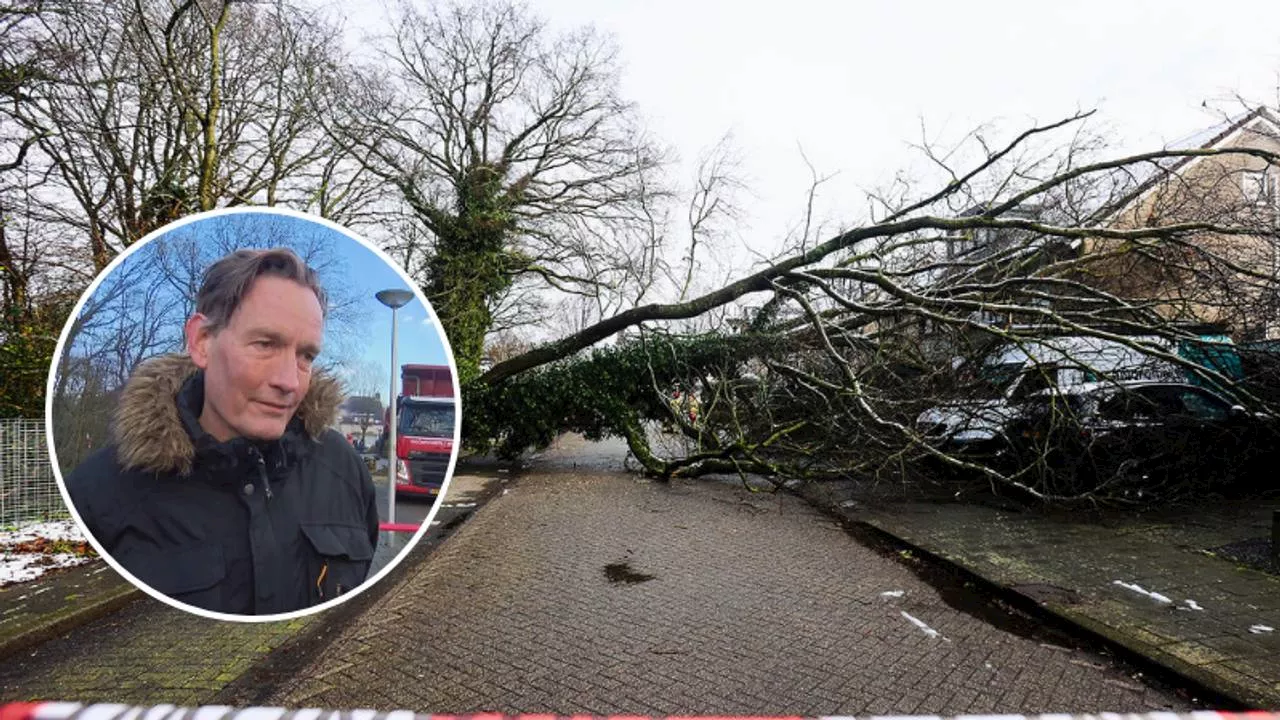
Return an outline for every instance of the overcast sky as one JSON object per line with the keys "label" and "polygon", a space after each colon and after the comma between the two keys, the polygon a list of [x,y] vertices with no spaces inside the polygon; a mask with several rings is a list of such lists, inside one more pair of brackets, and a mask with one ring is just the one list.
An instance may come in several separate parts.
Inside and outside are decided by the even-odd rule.
{"label": "overcast sky", "polygon": [[[994,120],[1014,131],[1084,109],[1099,108],[1097,127],[1106,127],[1126,150],[1157,146],[1213,124],[1241,107],[1230,100],[1235,93],[1274,105],[1280,58],[1280,3],[1271,1],[1221,3],[1117,0],[1077,2],[823,2],[816,0],[758,3],[692,0],[536,0],[529,5],[555,28],[592,25],[615,36],[623,62],[623,95],[637,103],[653,132],[687,163],[679,177],[690,177],[697,154],[731,130],[742,154],[752,195],[740,239],[755,248],[771,248],[801,218],[810,175],[800,155],[801,146],[821,174],[839,173],[820,196],[820,214],[836,223],[854,221],[865,211],[858,190],[883,185],[916,158],[909,145],[920,141],[922,119],[932,139],[955,141],[978,124]],[[352,33],[378,29],[383,17],[379,0],[364,0],[343,5]]]}

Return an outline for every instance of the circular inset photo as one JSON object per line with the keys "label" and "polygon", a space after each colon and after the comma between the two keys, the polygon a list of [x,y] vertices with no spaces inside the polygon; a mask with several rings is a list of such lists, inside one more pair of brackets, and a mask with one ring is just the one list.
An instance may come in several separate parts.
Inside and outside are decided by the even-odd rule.
{"label": "circular inset photo", "polygon": [[453,357],[431,307],[412,281],[387,255],[356,235],[321,218],[275,209],[236,209],[192,215],[152,233],[116,258],[81,297],[61,334],[49,380],[46,409],[52,464],[68,507],[98,552],[137,587],[170,604],[207,617],[251,621],[280,620],[308,614],[351,598],[387,574],[429,528],[452,475],[459,435],[458,387]]}

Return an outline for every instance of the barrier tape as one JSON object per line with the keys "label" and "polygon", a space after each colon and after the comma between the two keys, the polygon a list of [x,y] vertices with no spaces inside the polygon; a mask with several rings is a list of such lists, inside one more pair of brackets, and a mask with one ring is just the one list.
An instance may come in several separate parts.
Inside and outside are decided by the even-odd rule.
{"label": "barrier tape", "polygon": [[[516,715],[488,714],[453,715],[421,714],[406,710],[383,712],[368,710],[345,711],[314,709],[287,710],[282,708],[235,708],[223,706],[208,706],[193,708],[162,705],[148,707],[119,704],[83,704],[59,702],[13,703],[0,706],[0,720],[589,720],[660,720],[645,716],[604,716],[533,714]],[[1056,714],[1032,715],[1006,714],[952,716],[951,720],[1280,720],[1280,713],[1256,711],[1243,713],[1201,711],[1184,714],[1167,712],[1141,713]],[[799,716],[773,717],[753,716],[671,716],[665,720],[806,720]],[[943,720],[941,716],[861,716],[861,720]],[[821,716],[810,720],[859,720],[853,716]]]}
{"label": "barrier tape", "polygon": [[379,531],[398,532],[407,532],[411,533],[416,532],[420,528],[420,524],[408,523],[390,523],[384,522],[379,524]]}

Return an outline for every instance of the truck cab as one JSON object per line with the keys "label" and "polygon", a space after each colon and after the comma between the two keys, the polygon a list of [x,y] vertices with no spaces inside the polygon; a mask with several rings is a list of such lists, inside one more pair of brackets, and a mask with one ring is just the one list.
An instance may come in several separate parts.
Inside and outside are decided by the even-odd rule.
{"label": "truck cab", "polygon": [[[453,452],[457,420],[452,373],[448,366],[409,364],[401,367],[402,390],[396,401],[396,448],[395,487],[397,494],[414,495],[438,495],[443,484]],[[383,426],[390,426],[390,411],[388,407]],[[385,454],[386,433],[379,444]]]}
{"label": "truck cab", "polygon": [[397,414],[396,489],[398,493],[434,495],[438,494],[443,483],[452,454],[456,415],[454,398],[403,396],[398,399]]}

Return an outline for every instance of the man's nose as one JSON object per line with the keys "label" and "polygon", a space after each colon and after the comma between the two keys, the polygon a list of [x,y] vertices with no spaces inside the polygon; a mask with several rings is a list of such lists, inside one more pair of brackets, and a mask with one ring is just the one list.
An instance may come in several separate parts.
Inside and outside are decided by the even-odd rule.
{"label": "man's nose", "polygon": [[282,352],[272,363],[269,381],[272,386],[278,390],[291,395],[297,392],[300,386],[300,373],[296,357],[293,352]]}

